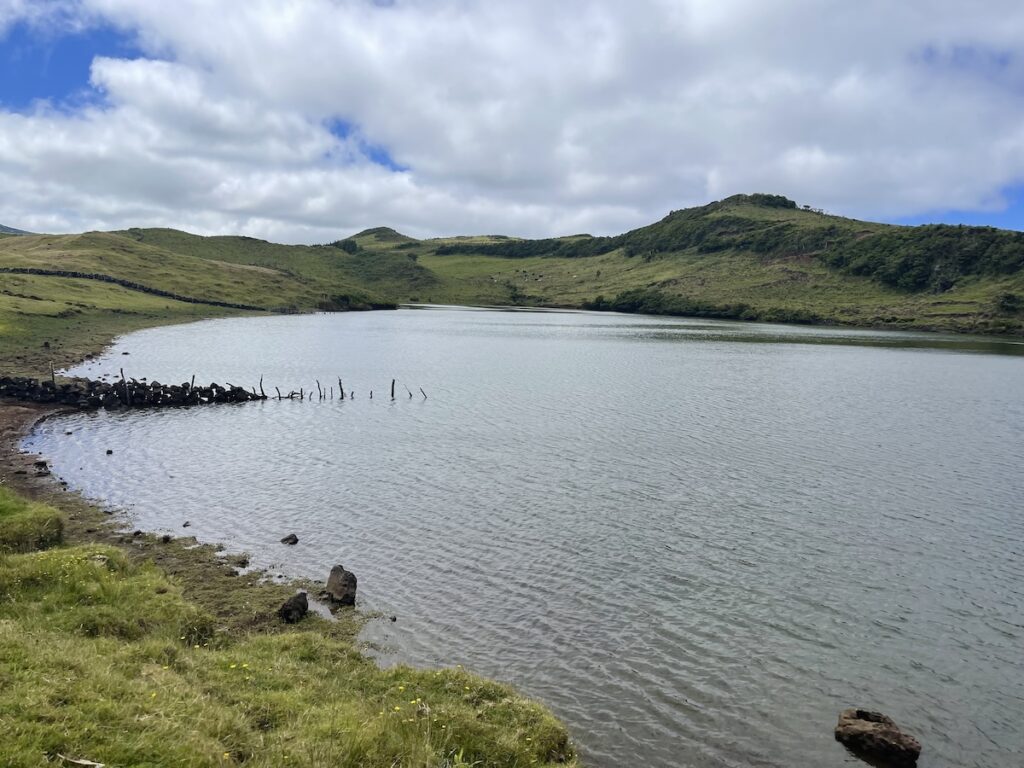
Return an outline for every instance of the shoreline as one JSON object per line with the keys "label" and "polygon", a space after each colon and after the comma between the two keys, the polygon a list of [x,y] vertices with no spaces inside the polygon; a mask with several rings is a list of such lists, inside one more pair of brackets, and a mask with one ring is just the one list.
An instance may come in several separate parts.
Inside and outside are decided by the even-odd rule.
{"label": "shoreline", "polygon": [[[276,607],[298,590],[312,591],[315,585],[303,580],[271,581],[271,574],[258,569],[246,569],[244,553],[223,557],[224,544],[199,543],[194,536],[174,536],[167,541],[165,536],[150,532],[132,531],[122,511],[105,509],[66,487],[64,481],[48,471],[38,474],[35,462],[45,458],[22,450],[19,443],[40,423],[49,418],[79,411],[69,407],[0,401],[0,484],[27,499],[57,508],[64,516],[64,543],[71,546],[101,544],[120,548],[135,562],[151,561],[181,582],[186,596],[212,612],[224,625],[264,630],[277,628]],[[356,611],[356,615],[340,614],[329,624],[337,626],[340,635],[352,640],[369,617]],[[242,596],[249,609],[241,613],[229,609],[233,598]]]}
{"label": "shoreline", "polygon": [[[416,669],[404,664],[383,668],[358,635],[374,615],[359,606],[331,611],[317,599],[322,583],[278,576],[250,566],[248,554],[228,554],[223,544],[200,543],[196,538],[134,531],[122,511],[103,508],[68,488],[65,481],[35,463],[44,458],[21,449],[22,440],[43,420],[80,410],[69,406],[0,399],[0,487],[18,498],[56,510],[64,524],[56,546],[24,554],[0,554],[0,566],[56,557],[126,560],[125,584],[154,571],[164,583],[155,592],[179,594],[183,609],[209,618],[211,633],[201,646],[186,632],[181,650],[168,648],[162,653],[196,655],[171,664],[178,674],[172,690],[228,715],[242,699],[255,696],[245,708],[259,714],[249,725],[248,748],[215,747],[206,762],[195,753],[220,734],[214,718],[201,748],[185,746],[195,727],[192,713],[170,709],[160,715],[167,729],[186,729],[180,736],[142,748],[160,755],[153,764],[183,748],[198,765],[249,764],[256,768],[277,768],[285,758],[288,764],[313,768],[339,749],[328,735],[336,726],[338,705],[352,712],[348,727],[355,740],[349,747],[362,765],[393,765],[400,754],[430,756],[429,763],[462,768],[481,764],[579,767],[581,763],[568,728],[545,705],[504,683],[475,675],[459,666]],[[77,756],[114,764],[132,764],[118,755],[123,743],[109,744],[95,734],[90,705],[81,705],[86,726],[38,727],[80,750]],[[240,654],[279,674],[264,692],[250,687],[248,675],[242,690],[222,681],[217,669]],[[114,730],[132,727],[137,718],[131,679],[113,683],[125,709],[99,716]],[[90,340],[62,360],[69,367],[101,353],[130,328]],[[308,614],[296,623],[286,623],[279,611],[298,591],[309,594]],[[51,758],[61,753],[42,747],[49,737],[13,741],[11,751]],[[267,733],[264,695],[290,715]],[[80,628],[72,650],[91,655],[96,638]],[[81,684],[70,674],[65,683],[86,685],[98,668],[83,660]],[[112,654],[131,657],[132,640],[109,647]],[[23,637],[45,643],[54,641],[24,624]],[[86,606],[50,604],[64,615],[90,609]],[[26,691],[33,693],[50,683],[46,675]],[[0,629],[14,629],[16,623],[0,619]],[[117,606],[130,614],[145,607]],[[407,689],[423,696],[409,702]],[[0,655],[0,672],[9,660]],[[233,731],[228,741],[244,738]],[[24,717],[38,721],[28,708]],[[118,662],[103,659],[99,667]]]}

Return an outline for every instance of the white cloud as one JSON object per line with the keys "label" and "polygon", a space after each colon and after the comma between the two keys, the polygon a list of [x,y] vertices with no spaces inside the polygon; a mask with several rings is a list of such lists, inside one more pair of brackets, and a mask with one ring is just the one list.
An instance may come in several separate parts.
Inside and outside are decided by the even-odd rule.
{"label": "white cloud", "polygon": [[[1011,0],[862,0],[662,0],[487,3],[483,0],[409,0],[386,7],[366,0],[253,1],[227,4],[218,0],[83,0],[71,3],[0,0],[0,31],[20,15],[38,24],[105,21],[133,36],[147,57],[133,60],[97,58],[90,81],[106,100],[76,112],[42,110],[26,115],[0,114],[0,222],[29,228],[62,229],[157,224],[208,232],[234,231],[296,241],[324,241],[366,226],[391,225],[415,235],[480,232],[538,235],[584,231],[607,233],[646,223],[673,209],[744,191],[778,192],[850,216],[893,217],[949,208],[986,208],[998,203],[1001,189],[1024,182],[1024,6]],[[367,147],[384,148],[403,171],[374,163]],[[344,137],[328,130],[336,120],[354,126]]]}

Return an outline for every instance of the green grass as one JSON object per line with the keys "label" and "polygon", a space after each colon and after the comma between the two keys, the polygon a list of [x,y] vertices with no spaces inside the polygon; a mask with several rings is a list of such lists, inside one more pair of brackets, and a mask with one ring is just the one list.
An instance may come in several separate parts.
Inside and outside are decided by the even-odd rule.
{"label": "green grass", "polygon": [[[275,311],[357,308],[399,302],[614,308],[778,321],[799,321],[860,326],[1024,335],[1024,235],[984,227],[900,227],[853,220],[795,208],[782,198],[739,196],[706,206],[673,212],[657,223],[614,237],[573,236],[532,241],[493,235],[416,240],[386,228],[368,229],[334,245],[292,246],[243,237],[202,237],[170,229],[133,229],[115,233],[16,236],[0,239],[0,267],[29,267],[101,273],[195,298],[251,305]],[[95,351],[117,334],[147,326],[239,313],[233,310],[173,301],[94,281],[0,274],[0,371],[48,375],[50,361],[62,365]]]}
{"label": "green grass", "polygon": [[18,496],[6,488],[0,486],[0,553],[23,552],[39,549],[57,544],[62,540],[63,530],[63,517],[52,507],[28,501]]}
{"label": "green grass", "polygon": [[[153,563],[114,546],[93,543],[22,554],[0,554],[0,723],[4,724],[3,765],[18,768],[62,761],[58,756],[124,766],[360,766],[514,766],[519,767],[576,764],[565,730],[544,708],[519,696],[509,687],[481,679],[461,669],[417,670],[404,667],[381,670],[354,645],[355,622],[332,624],[313,616],[293,629],[277,623],[271,631],[241,631],[223,626],[225,617],[192,601],[189,582],[181,586]],[[28,509],[38,522],[57,513],[2,493],[0,527],[5,532],[12,516]],[[261,587],[252,580],[231,598]],[[266,587],[279,596],[284,587]]]}

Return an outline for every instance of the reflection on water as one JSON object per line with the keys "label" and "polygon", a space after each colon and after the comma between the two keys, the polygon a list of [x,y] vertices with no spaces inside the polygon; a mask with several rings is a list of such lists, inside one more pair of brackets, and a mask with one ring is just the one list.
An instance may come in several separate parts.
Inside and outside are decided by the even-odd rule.
{"label": "reflection on water", "polygon": [[[837,766],[855,763],[830,735],[839,711],[850,704],[881,708],[923,740],[922,767],[1019,765],[1024,746],[1018,715],[1024,702],[1024,504],[1024,367],[1018,343],[954,337],[575,313],[436,310],[224,320],[134,333],[79,374],[125,372],[164,381],[200,380],[312,389],[342,377],[355,400],[291,401],[145,413],[79,414],[43,423],[29,441],[75,488],[129,511],[134,525],[176,532],[187,518],[197,536],[254,552],[256,562],[292,576],[323,577],[336,561],[358,573],[363,603],[399,620],[372,625],[367,639],[388,645],[394,658],[420,664],[464,664],[543,699],[570,724],[592,766]],[[401,396],[393,402],[384,395],[395,376]],[[290,531],[301,538],[296,548],[277,543]]]}

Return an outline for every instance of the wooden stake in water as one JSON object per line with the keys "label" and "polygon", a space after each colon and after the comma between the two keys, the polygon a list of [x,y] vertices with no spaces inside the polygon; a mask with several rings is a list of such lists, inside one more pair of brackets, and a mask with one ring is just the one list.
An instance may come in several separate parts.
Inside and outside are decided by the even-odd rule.
{"label": "wooden stake in water", "polygon": [[395,398],[395,384],[396,380],[392,378],[391,385],[391,399],[394,400]]}
{"label": "wooden stake in water", "polygon": [[126,405],[131,405],[131,396],[123,369],[121,367],[120,372],[125,394]]}

